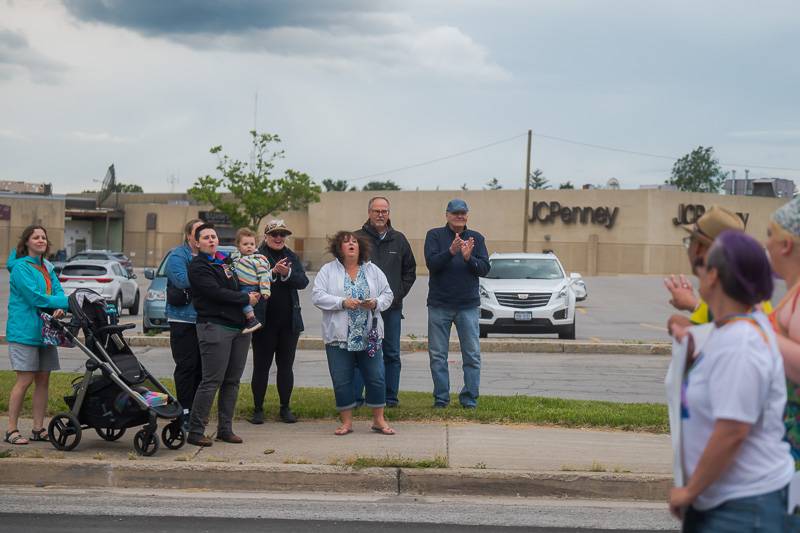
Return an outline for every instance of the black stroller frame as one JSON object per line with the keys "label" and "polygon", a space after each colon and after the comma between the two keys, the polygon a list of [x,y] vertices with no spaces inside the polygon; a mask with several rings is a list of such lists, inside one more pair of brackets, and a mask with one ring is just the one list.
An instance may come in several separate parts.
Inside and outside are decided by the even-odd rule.
{"label": "black stroller frame", "polygon": [[[163,428],[161,439],[169,449],[180,449],[186,441],[186,434],[182,426],[183,410],[176,398],[136,358],[121,333],[125,330],[135,328],[135,324],[118,324],[114,314],[107,314],[105,301],[102,308],[103,318],[99,318],[98,304],[90,299],[103,301],[95,292],[88,289],[78,289],[69,296],[69,305],[72,316],[70,323],[49,318],[50,326],[60,332],[87,356],[85,373],[74,381],[72,394],[63,398],[71,410],[58,413],[51,419],[48,428],[50,442],[57,450],[70,451],[79,445],[83,429],[93,428],[105,441],[115,441],[122,437],[127,428],[144,425],[134,436],[134,449],[138,454],[148,456],[155,454],[159,447],[157,419],[161,418],[172,420]],[[159,406],[149,405],[136,386],[150,382],[159,392],[168,395],[167,404]],[[87,305],[90,312],[95,305],[95,323],[82,307]],[[85,344],[76,337],[81,329],[84,333]],[[84,297],[83,305],[79,304],[79,296],[82,292]],[[104,319],[107,325],[97,326],[97,322]]]}

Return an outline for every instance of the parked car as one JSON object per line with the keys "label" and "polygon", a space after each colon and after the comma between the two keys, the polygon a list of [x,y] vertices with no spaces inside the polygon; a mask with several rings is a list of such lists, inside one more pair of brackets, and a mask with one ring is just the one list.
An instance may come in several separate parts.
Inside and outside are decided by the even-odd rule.
{"label": "parked car", "polygon": [[572,284],[572,288],[575,293],[576,297],[576,301],[580,302],[586,300],[588,296],[588,291],[585,283],[580,274],[573,273],[569,276],[571,276]]}
{"label": "parked car", "polygon": [[566,274],[558,258],[552,253],[537,254],[529,253],[497,253],[490,256],[490,272],[480,280],[480,336],[485,337],[490,333],[557,333],[561,339],[574,339],[576,319],[575,312],[576,292],[574,287],[580,279],[580,274]]}
{"label": "parked car", "polygon": [[79,288],[87,288],[99,293],[108,301],[115,304],[119,313],[124,309],[128,310],[130,315],[138,315],[140,306],[140,296],[135,274],[128,274],[118,261],[110,260],[83,260],[69,262],[64,265],[58,277],[65,294],[69,295]]}
{"label": "parked car", "polygon": [[[167,277],[165,272],[168,253],[162,259],[157,269],[147,268],[144,272],[146,279],[152,280],[146,294],[143,311],[143,329],[145,333],[163,331],[169,328],[165,312],[166,302]],[[218,250],[228,255],[236,249],[234,246],[219,246]]]}
{"label": "parked car", "polygon": [[133,265],[131,261],[126,255],[121,252],[115,252],[108,250],[85,250],[74,255],[67,260],[67,262],[89,260],[116,261],[123,265],[127,272],[132,275],[134,273],[133,269]]}

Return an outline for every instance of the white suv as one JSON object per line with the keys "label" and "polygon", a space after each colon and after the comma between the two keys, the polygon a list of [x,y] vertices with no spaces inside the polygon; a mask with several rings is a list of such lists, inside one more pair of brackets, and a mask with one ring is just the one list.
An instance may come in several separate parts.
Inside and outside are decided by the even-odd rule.
{"label": "white suv", "polygon": [[553,253],[538,254],[530,253],[494,253],[489,258],[491,267],[489,273],[480,280],[480,336],[485,337],[490,333],[557,333],[561,339],[575,339],[575,315],[576,289],[584,286],[580,274],[566,275],[563,266]]}

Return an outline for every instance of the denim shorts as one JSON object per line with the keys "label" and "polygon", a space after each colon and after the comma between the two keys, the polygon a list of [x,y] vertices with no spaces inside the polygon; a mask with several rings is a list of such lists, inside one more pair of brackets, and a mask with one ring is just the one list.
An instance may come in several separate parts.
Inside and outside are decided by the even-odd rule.
{"label": "denim shorts", "polygon": [[690,507],[687,512],[683,522],[682,533],[782,533],[786,531],[796,531],[789,523],[790,518],[787,514],[787,488],[760,495],[729,500],[714,508],[704,511],[699,511]]}
{"label": "denim shorts", "polygon": [[57,347],[52,345],[33,346],[16,343],[8,343],[8,351],[12,370],[17,371],[35,372],[60,370]]}

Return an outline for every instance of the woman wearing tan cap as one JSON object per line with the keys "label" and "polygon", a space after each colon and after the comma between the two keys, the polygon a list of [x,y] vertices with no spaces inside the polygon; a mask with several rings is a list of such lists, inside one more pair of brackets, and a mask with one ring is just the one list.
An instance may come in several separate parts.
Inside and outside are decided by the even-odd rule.
{"label": "woman wearing tan cap", "polygon": [[251,382],[255,411],[249,421],[254,424],[262,424],[264,420],[263,405],[271,366],[274,358],[277,368],[277,386],[280,403],[279,417],[285,424],[298,421],[290,409],[290,401],[294,383],[293,366],[299,336],[304,328],[299,301],[298,291],[306,288],[309,282],[299,258],[286,244],[286,239],[292,233],[283,220],[270,220],[265,229],[265,239],[257,251],[268,258],[272,266],[273,278],[270,298],[254,306],[255,315],[264,326],[252,335],[253,361],[253,372]]}

